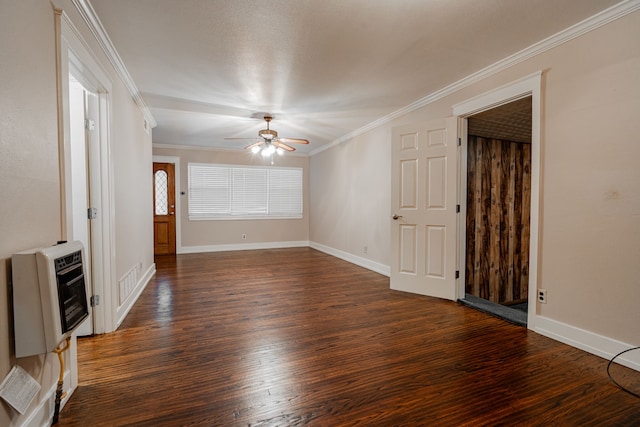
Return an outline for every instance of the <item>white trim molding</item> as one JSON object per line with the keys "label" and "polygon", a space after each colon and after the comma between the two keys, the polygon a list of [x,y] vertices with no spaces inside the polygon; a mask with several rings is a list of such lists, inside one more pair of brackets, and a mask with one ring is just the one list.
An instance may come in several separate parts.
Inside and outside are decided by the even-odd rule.
{"label": "white trim molding", "polygon": [[354,264],[385,276],[390,277],[390,266],[373,261],[356,255],[314,242],[309,242],[309,246],[312,248]]}
{"label": "white trim molding", "polygon": [[[228,152],[237,153],[240,151],[237,149],[218,147],[203,146],[195,145],[167,144],[163,143],[158,143],[154,142],[152,145],[152,149],[168,149],[177,150],[200,151],[223,152]],[[287,152],[285,157],[309,157],[309,154],[300,152]],[[248,157],[254,157],[255,155],[249,150],[244,150],[246,151],[241,151],[246,153]]]}
{"label": "white trim molding", "polygon": [[362,127],[348,133],[328,144],[320,147],[310,152],[311,156],[322,152],[390,122],[395,119],[410,113],[482,80],[547,51],[636,11],[640,9],[640,0],[628,0],[617,4],[570,27],[561,31],[518,52],[482,69],[447,86],[423,97],[410,104],[376,120]]}
{"label": "white trim molding", "polygon": [[[18,426],[25,427],[42,427],[51,425],[55,407],[55,395],[57,387],[57,380],[46,389],[42,389],[37,396],[39,400],[35,406],[31,407],[27,413],[23,414],[17,414],[12,419],[8,427]],[[77,386],[70,384],[73,373],[68,366],[64,373],[63,384],[63,390],[64,396],[61,401],[60,408],[60,412],[71,397]],[[57,357],[54,353],[47,353],[45,357],[55,359],[54,366],[58,366]],[[71,345],[75,347],[77,339],[73,336]]]}
{"label": "white trim molding", "polygon": [[184,246],[176,253],[181,254],[201,253],[247,250],[268,249],[294,248],[295,247],[309,247],[309,241],[284,241],[282,242],[265,242],[241,244],[225,244],[213,245],[191,246]]}
{"label": "white trim molding", "polygon": [[390,267],[386,265],[339,250],[316,242],[304,241],[287,241],[283,242],[271,242],[238,244],[229,244],[194,246],[183,247],[176,253],[183,254],[246,250],[273,249],[301,247],[310,247],[317,250],[388,277],[390,276]]}
{"label": "white trim molding", "polygon": [[[617,354],[623,351],[636,346],[609,338],[595,333],[542,316],[537,316],[536,326],[532,329],[537,333],[609,360]],[[629,352],[616,358],[615,362],[640,372],[640,351],[634,352]]]}
{"label": "white trim molding", "polygon": [[97,129],[96,142],[88,151],[92,165],[89,176],[90,180],[92,205],[101,213],[92,225],[91,249],[94,262],[92,263],[94,280],[92,291],[103,297],[105,304],[93,309],[94,323],[94,333],[103,333],[113,330],[113,307],[111,303],[109,282],[115,273],[115,261],[112,251],[115,239],[113,185],[113,170],[110,134],[111,100],[112,81],[106,73],[83,37],[64,11],[54,9],[57,38],[56,42],[58,107],[60,112],[58,126],[62,210],[61,215],[63,219],[62,236],[64,240],[70,237],[71,223],[70,196],[72,191],[70,170],[71,158],[69,123],[70,118],[69,105],[69,74],[82,81],[83,87],[97,94],[98,100],[96,115]]}
{"label": "white trim molding", "polygon": [[111,64],[134,100],[143,113],[146,121],[150,124],[152,128],[157,126],[157,123],[152,115],[141,94],[118,53],[115,48],[91,4],[88,0],[71,0],[74,5],[92,33]]}

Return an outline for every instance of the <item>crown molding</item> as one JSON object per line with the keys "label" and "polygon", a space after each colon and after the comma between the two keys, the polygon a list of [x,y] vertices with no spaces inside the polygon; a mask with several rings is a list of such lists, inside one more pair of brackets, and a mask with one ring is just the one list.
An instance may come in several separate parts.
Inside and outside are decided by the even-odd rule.
{"label": "crown molding", "polygon": [[109,61],[131,95],[137,105],[142,111],[145,118],[152,128],[158,126],[135,83],[129,73],[99,19],[89,0],[71,0],[107,57]]}
{"label": "crown molding", "polygon": [[426,96],[417,100],[410,104],[376,120],[364,126],[346,134],[326,145],[314,150],[308,153],[312,156],[322,152],[390,122],[395,119],[410,113],[497,73],[572,40],[640,9],[640,0],[625,0],[621,2],[528,47],[510,56],[503,59]]}
{"label": "crown molding", "polygon": [[[240,151],[236,149],[216,147],[189,145],[172,144],[160,143],[152,142],[152,149],[168,149],[175,150],[198,151],[228,152],[233,153],[247,153],[253,155],[250,151]],[[297,153],[286,152],[283,157],[309,157],[309,154],[299,152]]]}

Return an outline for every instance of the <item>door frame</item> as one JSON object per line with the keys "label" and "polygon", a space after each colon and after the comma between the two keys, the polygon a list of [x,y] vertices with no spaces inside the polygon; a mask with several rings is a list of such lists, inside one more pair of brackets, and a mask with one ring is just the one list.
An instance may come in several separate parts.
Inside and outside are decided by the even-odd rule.
{"label": "door frame", "polygon": [[466,180],[467,170],[467,118],[473,115],[531,95],[532,101],[531,177],[530,232],[529,261],[528,308],[527,329],[534,329],[537,313],[537,296],[539,263],[538,259],[539,247],[539,222],[541,171],[541,100],[543,71],[540,71],[457,104],[453,105],[453,115],[458,118],[458,132],[462,142],[460,152],[458,168],[458,200],[461,207],[458,217],[457,261],[460,273],[457,293],[461,296],[465,296],[465,266],[466,232],[466,206],[467,184]]}
{"label": "door frame", "polygon": [[170,163],[174,165],[174,170],[175,174],[174,185],[175,215],[175,224],[176,254],[184,253],[183,252],[181,241],[181,207],[180,172],[180,157],[174,156],[152,155],[152,163]]}
{"label": "door frame", "polygon": [[71,158],[69,123],[69,74],[72,73],[85,88],[98,96],[98,107],[96,126],[98,144],[88,147],[87,155],[93,162],[89,174],[92,207],[98,208],[98,216],[91,225],[91,234],[90,238],[92,261],[91,294],[100,296],[100,303],[93,308],[94,333],[99,334],[115,330],[114,318],[117,306],[114,302],[113,277],[115,277],[115,259],[113,254],[115,238],[113,207],[114,206],[112,153],[110,141],[110,127],[112,83],[106,72],[101,68],[78,31],[64,12],[55,9],[56,25],[57,77],[58,120],[61,214],[61,238],[65,240],[72,239],[71,226],[73,219],[71,203],[71,187],[70,176]]}

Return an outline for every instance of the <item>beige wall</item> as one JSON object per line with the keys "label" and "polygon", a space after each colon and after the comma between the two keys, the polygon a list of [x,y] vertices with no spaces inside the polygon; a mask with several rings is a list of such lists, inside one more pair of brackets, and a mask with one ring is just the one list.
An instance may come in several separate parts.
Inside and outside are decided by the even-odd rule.
{"label": "beige wall", "polygon": [[[538,315],[630,344],[640,345],[640,311],[637,306],[640,296],[640,172],[637,161],[640,157],[640,125],[640,11],[627,16],[466,88],[341,145],[313,156],[311,160],[311,207],[310,240],[340,250],[362,256],[361,247],[369,242],[371,260],[389,265],[390,192],[390,136],[392,126],[451,116],[453,105],[540,70],[544,70],[541,164],[539,287],[548,289],[548,304],[538,306]],[[379,185],[380,192],[355,192],[351,185]]]}
{"label": "beige wall", "polygon": [[[309,217],[309,193],[308,189],[309,171],[309,158],[304,156],[286,155],[275,158],[275,166],[294,167],[303,168],[305,195],[303,205],[303,218],[299,219],[275,220],[232,220],[210,221],[204,220],[190,221],[188,217],[187,194],[188,189],[187,184],[188,163],[207,163],[253,165],[271,165],[248,151],[231,151],[207,149],[196,149],[162,148],[154,147],[153,154],[159,156],[171,156],[180,158],[180,187],[177,192],[184,191],[185,195],[180,197],[181,213],[181,231],[182,241],[177,243],[178,248],[182,247],[185,252],[204,249],[203,247],[213,247],[217,245],[246,245],[308,241]],[[242,240],[242,234],[246,234],[248,239]]]}
{"label": "beige wall", "polygon": [[323,152],[311,158],[311,179],[310,183],[311,207],[310,240],[380,264],[389,265],[390,237],[390,176],[391,162],[390,129],[384,128],[374,130],[349,142]]}
{"label": "beige wall", "polygon": [[[4,378],[15,363],[9,286],[11,274],[10,259],[12,253],[29,248],[54,244],[61,236],[59,194],[58,160],[53,13],[49,2],[32,0],[21,2],[4,2],[0,16],[0,74],[2,78],[0,85],[0,184],[0,283],[0,379]],[[21,365],[40,381],[48,386],[52,381],[51,367],[56,359],[49,355],[46,359],[43,355],[21,359]],[[7,426],[15,413],[2,401],[0,405],[0,425]]]}
{"label": "beige wall", "polygon": [[[3,1],[0,17],[0,76],[0,201],[0,314],[0,381],[16,362],[29,371],[42,385],[41,396],[48,392],[58,378],[58,363],[55,355],[37,356],[16,360],[14,354],[10,295],[9,291],[11,254],[21,250],[53,244],[62,237],[58,153],[55,35],[53,7],[49,0]],[[151,137],[142,129],[142,114],[100,50],[69,0],[56,0],[54,4],[67,12],[112,80],[112,117],[111,137],[114,172],[114,203],[112,215],[115,237],[116,279],[138,262],[143,262],[143,272],[153,264],[151,201]],[[19,425],[30,414],[20,417],[3,400],[0,404],[0,426]],[[32,404],[32,410],[41,397],[37,397]]]}
{"label": "beige wall", "polygon": [[113,123],[117,124],[112,127],[114,178],[114,199],[116,258],[116,280],[118,280],[137,264],[141,262],[143,274],[153,263],[153,227],[152,162],[151,135],[145,132],[143,125],[143,114],[135,105],[129,93],[121,83],[113,88]]}

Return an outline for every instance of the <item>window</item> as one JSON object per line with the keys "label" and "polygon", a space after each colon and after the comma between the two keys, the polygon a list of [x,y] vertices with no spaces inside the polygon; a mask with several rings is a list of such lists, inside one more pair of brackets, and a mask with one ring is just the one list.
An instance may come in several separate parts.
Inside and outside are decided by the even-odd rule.
{"label": "window", "polygon": [[162,170],[155,171],[155,215],[168,215],[168,176],[166,171]]}
{"label": "window", "polygon": [[190,220],[223,219],[262,219],[285,218],[302,218],[303,206],[303,172],[301,168],[261,167],[189,163],[188,168],[188,207]]}

